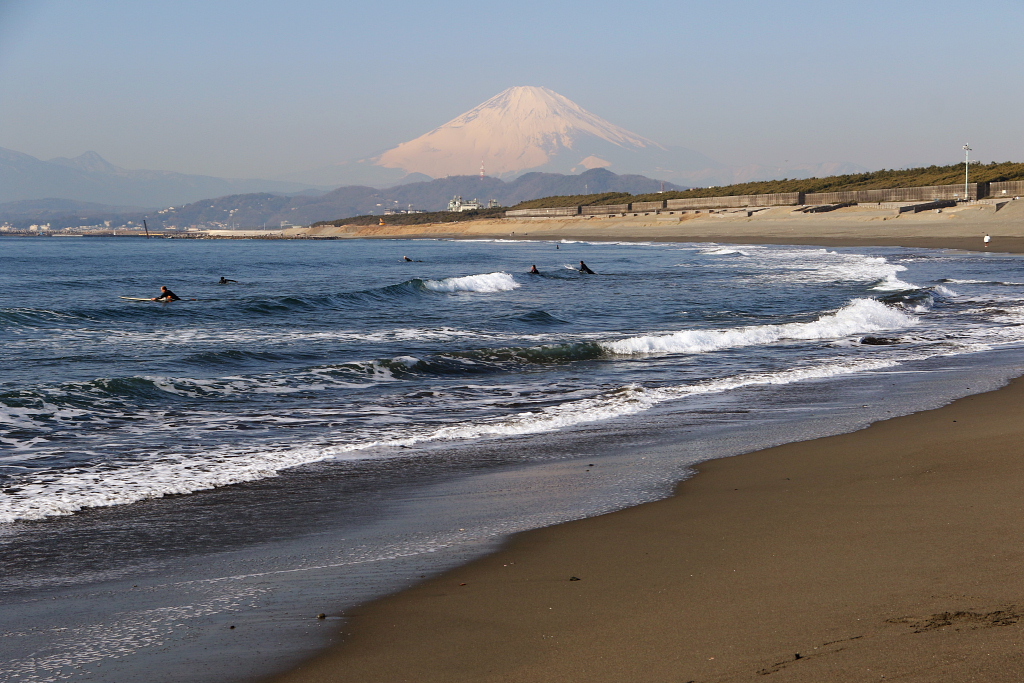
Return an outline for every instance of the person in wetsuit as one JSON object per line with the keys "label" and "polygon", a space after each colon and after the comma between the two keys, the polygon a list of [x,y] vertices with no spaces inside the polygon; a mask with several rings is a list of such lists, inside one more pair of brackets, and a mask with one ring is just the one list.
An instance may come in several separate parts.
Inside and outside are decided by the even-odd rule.
{"label": "person in wetsuit", "polygon": [[531,266],[530,274],[540,274],[540,272],[537,268],[535,264]]}
{"label": "person in wetsuit", "polygon": [[228,279],[223,276],[221,276],[219,281],[218,284],[222,284],[237,283],[237,281],[232,279]]}
{"label": "person in wetsuit", "polygon": [[593,271],[581,260],[580,265],[579,272],[587,274],[597,274]]}
{"label": "person in wetsuit", "polygon": [[161,286],[161,292],[160,296],[153,298],[152,301],[166,302],[177,301],[181,299],[165,286]]}

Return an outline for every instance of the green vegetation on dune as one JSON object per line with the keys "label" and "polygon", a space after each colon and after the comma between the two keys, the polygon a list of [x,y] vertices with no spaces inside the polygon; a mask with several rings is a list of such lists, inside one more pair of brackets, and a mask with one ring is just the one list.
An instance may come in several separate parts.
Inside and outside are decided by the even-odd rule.
{"label": "green vegetation on dune", "polygon": [[[565,206],[588,205],[602,205],[628,203],[634,201],[634,196],[628,193],[618,192],[606,192],[608,193],[582,195],[558,196],[546,197],[522,202],[510,208],[517,209],[540,208],[547,208]],[[663,197],[666,193],[649,196]]]}
{"label": "green vegetation on dune", "polygon": [[[523,202],[511,208],[516,209],[621,203],[683,198],[692,198],[797,192],[809,193],[957,184],[964,181],[964,165],[934,166],[902,170],[885,170],[866,173],[804,179],[789,179],[753,182],[723,186],[637,195],[614,193],[595,195],[549,197]],[[1024,163],[1002,162],[987,164],[971,164],[970,182],[992,182],[1024,180]]]}

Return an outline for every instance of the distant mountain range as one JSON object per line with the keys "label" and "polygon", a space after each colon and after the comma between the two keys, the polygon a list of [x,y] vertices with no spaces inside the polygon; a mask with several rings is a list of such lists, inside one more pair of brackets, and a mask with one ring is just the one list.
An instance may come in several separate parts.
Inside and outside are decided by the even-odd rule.
{"label": "distant mountain range", "polygon": [[330,188],[319,188],[309,184],[295,182],[251,179],[228,179],[163,171],[123,169],[110,163],[93,151],[71,159],[62,157],[46,161],[12,150],[0,148],[0,203],[51,198],[120,206],[165,207],[196,201],[203,198],[254,192],[290,193],[307,191],[320,192]]}
{"label": "distant mountain range", "polygon": [[[531,174],[568,176],[602,168],[620,178],[634,176],[668,181],[683,186],[705,186],[784,178],[805,178],[867,171],[862,167],[844,162],[766,166],[729,167],[691,149],[663,145],[613,124],[547,88],[521,86],[508,89],[440,127],[370,158],[334,165],[273,180],[221,178],[152,170],[128,170],[111,164],[94,151],[72,158],[59,157],[46,161],[16,151],[0,148],[0,204],[23,201],[58,200],[89,203],[79,210],[95,216],[108,208],[139,207],[165,208],[242,194],[305,195],[308,201],[284,202],[296,222],[342,217],[323,215],[314,205],[343,207],[342,214],[369,212],[389,202],[428,208],[441,206],[440,189],[448,181],[452,194],[491,195],[506,204],[519,195],[493,182],[506,181],[528,188]],[[36,211],[39,218],[56,215],[56,205],[37,205],[19,210]],[[477,183],[475,191],[463,185],[471,175]],[[334,188],[330,199],[315,199]],[[486,176],[480,181],[481,166]]]}
{"label": "distant mountain range", "polygon": [[150,227],[206,225],[210,226],[277,227],[284,221],[297,225],[369,214],[381,214],[386,209],[406,209],[410,207],[430,211],[444,210],[452,196],[459,195],[465,199],[496,200],[505,206],[540,197],[610,192],[647,193],[685,188],[638,175],[618,175],[603,169],[594,169],[577,175],[529,173],[507,182],[497,178],[473,176],[456,176],[423,182],[411,183],[382,190],[366,186],[347,186],[317,196],[262,193],[239,194],[204,200],[177,207],[147,212],[119,207],[55,200],[20,201],[0,204],[0,219],[13,222],[48,221],[56,228],[87,224],[107,219],[140,221],[145,213]]}

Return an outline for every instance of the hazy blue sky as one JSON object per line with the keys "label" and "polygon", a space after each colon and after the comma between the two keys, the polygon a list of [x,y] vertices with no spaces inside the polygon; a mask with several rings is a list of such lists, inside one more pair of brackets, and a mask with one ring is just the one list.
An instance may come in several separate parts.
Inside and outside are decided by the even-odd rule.
{"label": "hazy blue sky", "polygon": [[690,147],[729,164],[850,161],[872,168],[957,162],[967,141],[982,160],[1024,160],[1024,1],[969,3],[932,0],[754,2],[749,0],[609,2],[445,0],[433,2],[290,0],[0,0],[0,145],[46,159],[94,150],[118,165],[238,177],[270,177],[370,155],[432,129],[511,85],[546,85],[612,122],[660,142]]}

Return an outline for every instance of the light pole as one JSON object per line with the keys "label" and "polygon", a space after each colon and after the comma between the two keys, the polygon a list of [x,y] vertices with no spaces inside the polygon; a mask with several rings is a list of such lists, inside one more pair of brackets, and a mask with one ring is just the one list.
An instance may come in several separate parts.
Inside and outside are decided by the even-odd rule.
{"label": "light pole", "polygon": [[964,197],[965,203],[968,199],[969,177],[969,155],[970,151],[972,151],[968,144],[964,144],[963,148],[965,152],[965,190]]}

